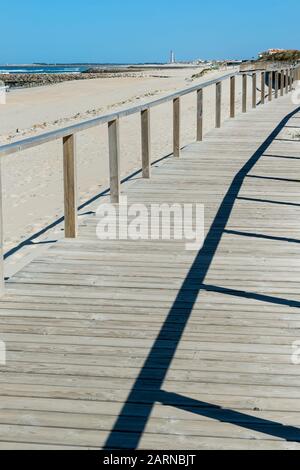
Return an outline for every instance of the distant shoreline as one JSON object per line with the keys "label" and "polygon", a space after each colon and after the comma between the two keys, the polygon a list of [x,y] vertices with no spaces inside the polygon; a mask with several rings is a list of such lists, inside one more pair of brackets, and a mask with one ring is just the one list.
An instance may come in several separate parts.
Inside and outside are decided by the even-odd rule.
{"label": "distant shoreline", "polygon": [[[26,88],[61,83],[67,81],[106,78],[144,78],[151,76],[151,72],[156,73],[160,71],[192,69],[201,69],[204,65],[188,64],[161,64],[159,65],[130,65],[118,66],[114,65],[106,66],[102,65],[82,68],[84,66],[76,67],[75,65],[66,67],[60,66],[32,66],[21,66],[17,67],[13,66],[0,67],[0,81],[2,81],[10,88]],[[162,74],[160,78],[169,78]]]}
{"label": "distant shoreline", "polygon": [[75,64],[4,64],[0,65],[0,73],[58,73],[85,72],[91,69],[95,69],[101,71],[117,70],[122,71],[125,69],[129,69],[133,70],[140,69],[146,70],[151,69],[179,69],[192,68],[203,65],[207,65],[207,63],[171,63],[124,64],[98,64],[94,63],[88,64],[79,64],[73,63]]}

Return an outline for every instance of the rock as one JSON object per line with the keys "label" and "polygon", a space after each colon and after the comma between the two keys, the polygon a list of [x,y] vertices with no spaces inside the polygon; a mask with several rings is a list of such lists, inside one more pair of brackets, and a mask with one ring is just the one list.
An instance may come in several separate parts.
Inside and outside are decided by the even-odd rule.
{"label": "rock", "polygon": [[141,72],[145,69],[141,68],[133,67],[121,67],[111,68],[95,67],[91,67],[81,73],[86,74],[91,74],[89,73],[96,74],[106,74],[104,75],[111,74],[115,74],[113,75],[128,73]]}
{"label": "rock", "polygon": [[[97,72],[70,73],[58,74],[33,74],[29,73],[7,74],[0,74],[0,80],[6,85],[10,87],[30,87],[46,85],[59,83],[67,81],[80,80],[92,79],[121,77],[136,77],[139,70],[137,69],[130,69],[131,73],[127,73],[129,69],[110,69],[104,70],[99,68]],[[89,69],[93,71],[98,69]]]}

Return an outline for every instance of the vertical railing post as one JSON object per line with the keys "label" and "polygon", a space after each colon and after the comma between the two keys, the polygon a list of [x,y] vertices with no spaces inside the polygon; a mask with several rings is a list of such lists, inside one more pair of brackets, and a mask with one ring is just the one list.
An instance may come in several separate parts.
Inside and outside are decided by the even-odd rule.
{"label": "vertical railing post", "polygon": [[280,77],[281,75],[280,82],[280,95],[283,96],[284,96],[284,70],[281,70]]}
{"label": "vertical railing post", "polygon": [[264,71],[262,72],[261,73],[261,104],[263,105],[265,102],[265,79],[266,75]]}
{"label": "vertical railing post", "polygon": [[179,158],[180,156],[180,98],[178,97],[173,100],[173,153],[174,157]]}
{"label": "vertical railing post", "polygon": [[298,83],[300,79],[300,67],[296,67],[294,71],[294,83],[293,83],[296,88],[298,85]]}
{"label": "vertical railing post", "polygon": [[64,205],[65,227],[65,238],[76,238],[78,225],[77,216],[77,177],[76,154],[76,148],[75,135],[69,135],[63,138],[63,152],[64,196]]}
{"label": "vertical railing post", "polygon": [[2,158],[0,161],[0,296],[1,298],[4,294],[5,287],[4,274],[4,254],[3,245],[4,241],[3,220],[3,206],[2,201],[3,199],[2,194],[3,196],[2,185]]}
{"label": "vertical railing post", "polygon": [[142,174],[143,178],[149,179],[151,176],[151,151],[150,118],[150,108],[141,111],[141,133],[142,155]]}
{"label": "vertical railing post", "polygon": [[297,85],[298,87],[298,83],[296,83],[295,82],[298,82],[300,79],[300,67],[296,67],[298,68],[295,68],[294,79],[294,83],[296,87]]}
{"label": "vertical railing post", "polygon": [[243,79],[242,96],[242,112],[245,113],[247,112],[247,74],[243,74]]}
{"label": "vertical railing post", "polygon": [[217,83],[216,84],[216,115],[215,124],[216,128],[220,128],[221,126],[221,110],[222,92],[222,84],[223,83],[219,82]]}
{"label": "vertical railing post", "polygon": [[293,89],[293,70],[291,67],[289,75],[289,91],[291,92]]}
{"label": "vertical railing post", "polygon": [[279,86],[279,76],[278,71],[275,71],[275,96],[276,100],[278,98]]}
{"label": "vertical railing post", "polygon": [[108,123],[109,149],[109,157],[110,179],[110,194],[111,202],[117,204],[120,202],[120,155],[119,132],[119,119],[115,119]]}
{"label": "vertical railing post", "polygon": [[271,70],[269,73],[269,85],[268,100],[271,101],[272,101],[273,95],[273,73]]}
{"label": "vertical railing post", "polygon": [[230,77],[230,117],[233,118],[235,117],[235,102],[236,84],[236,80],[235,76],[231,76],[233,77]]}
{"label": "vertical railing post", "polygon": [[202,141],[203,139],[203,89],[199,89],[197,92],[197,141]]}
{"label": "vertical railing post", "polygon": [[289,71],[290,70],[286,69],[285,86],[285,93],[288,94],[289,90]]}
{"label": "vertical railing post", "polygon": [[252,75],[252,108],[256,108],[257,94],[257,75],[255,71]]}

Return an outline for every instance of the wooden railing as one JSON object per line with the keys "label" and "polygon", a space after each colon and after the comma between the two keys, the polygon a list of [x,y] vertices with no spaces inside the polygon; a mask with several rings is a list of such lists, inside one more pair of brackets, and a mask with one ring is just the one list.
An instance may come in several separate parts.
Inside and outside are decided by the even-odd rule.
{"label": "wooden railing", "polygon": [[[77,212],[76,143],[76,133],[107,123],[108,127],[109,147],[109,163],[110,195],[112,203],[119,203],[120,197],[120,154],[119,131],[119,120],[124,117],[139,113],[141,117],[142,167],[142,174],[144,178],[151,178],[151,137],[150,114],[151,108],[169,102],[173,102],[173,153],[174,157],[180,158],[181,144],[180,101],[183,96],[193,93],[197,94],[197,141],[203,141],[203,90],[211,86],[216,86],[216,101],[215,124],[216,128],[220,128],[222,124],[222,85],[226,80],[230,80],[230,118],[234,118],[236,114],[236,77],[242,74],[242,112],[246,114],[248,101],[247,97],[248,79],[248,74],[236,72],[226,74],[216,79],[181,90],[177,92],[141,105],[131,107],[124,110],[85,121],[63,128],[8,144],[0,147],[0,157],[9,155],[62,138],[63,146],[64,200],[65,238],[76,238],[78,222]],[[279,97],[279,76],[280,78],[280,95],[282,96],[292,90],[293,81],[299,78],[299,68],[289,68],[291,69],[256,72],[252,73],[252,109],[257,107],[257,74],[261,73],[261,91],[260,104],[264,104],[266,95],[266,80],[268,76],[268,98],[270,102],[273,97],[273,86],[275,82],[275,98]],[[0,296],[4,291],[3,258],[3,235],[2,196],[0,198]],[[0,197],[2,192],[0,183]]]}

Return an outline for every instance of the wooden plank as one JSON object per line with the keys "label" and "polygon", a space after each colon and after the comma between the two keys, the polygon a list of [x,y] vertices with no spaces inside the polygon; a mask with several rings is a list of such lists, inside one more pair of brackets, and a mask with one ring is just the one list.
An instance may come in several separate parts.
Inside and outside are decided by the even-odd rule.
{"label": "wooden plank", "polygon": [[112,203],[119,203],[120,199],[120,154],[119,131],[119,120],[117,119],[108,123],[109,147],[109,157],[110,179],[110,195]]}
{"label": "wooden plank", "polygon": [[273,72],[269,72],[268,76],[269,76],[268,80],[269,80],[268,98],[269,102],[272,101],[273,95]]}
{"label": "wooden plank", "polygon": [[203,139],[203,89],[201,89],[197,91],[197,141],[202,141]]}
{"label": "wooden plank", "polygon": [[[97,402],[109,402],[112,409],[112,403],[118,404],[122,404],[129,390],[93,387],[64,386],[57,384],[39,384],[39,387],[33,384],[22,384],[22,388],[16,387],[15,383],[1,383],[1,389],[3,390],[4,400],[9,398],[14,401],[19,398],[30,398],[38,400],[42,399],[65,400],[67,408],[68,401],[77,401],[77,403],[88,400],[95,406],[95,413],[97,410]],[[299,412],[299,400],[296,398],[267,396],[268,391],[263,395],[254,396],[250,389],[247,394],[243,390],[239,390],[239,394],[235,394],[235,387],[230,391],[222,388],[220,392],[218,385],[216,385],[215,390],[211,390],[190,394],[186,396],[182,395],[180,401],[175,397],[169,401],[169,406],[176,408],[178,402],[183,405],[190,406],[190,399],[200,402],[198,406],[201,406],[201,402],[223,407],[230,409],[244,409],[248,411],[256,407],[260,410],[275,412],[279,410],[287,412],[295,411]],[[141,405],[150,403],[153,398],[151,391],[143,390],[139,390],[139,402]],[[136,404],[133,399],[129,401],[128,405]]]}
{"label": "wooden plank", "polygon": [[281,70],[281,79],[280,94],[282,96],[284,96],[284,87],[285,75],[284,70]]}
{"label": "wooden plank", "polygon": [[245,113],[247,112],[247,77],[248,79],[247,74],[243,74],[242,83],[242,112]]}
{"label": "wooden plank", "polygon": [[[217,335],[210,334],[196,335],[181,341],[180,348],[189,351],[200,351],[204,349],[212,351],[227,351],[236,352],[240,349],[241,353],[246,353],[279,354],[291,354],[294,338],[274,337],[274,342],[272,342],[272,337],[260,338],[256,338],[255,335],[241,335],[239,336],[231,334]],[[84,350],[83,346],[87,347],[110,347],[115,336],[109,331],[103,331],[103,334],[94,335],[92,331],[87,332],[83,330],[81,334],[73,335],[78,332],[73,329],[68,329],[65,335],[59,333],[56,328],[53,335],[47,334],[49,329],[45,328],[37,330],[34,334],[32,328],[28,328],[28,334],[20,329],[13,328],[10,332],[4,332],[2,336],[4,341],[11,343],[14,342],[32,343],[54,345],[71,345],[81,347],[82,352]],[[140,348],[150,348],[156,337],[153,332],[136,334],[136,332],[131,333],[126,331],[121,333],[116,346],[123,348],[127,347]],[[157,350],[172,350],[174,344],[171,340],[163,339],[157,345]],[[43,332],[46,332],[47,337],[42,338]]]}
{"label": "wooden plank", "polygon": [[263,105],[265,102],[265,86],[266,74],[265,72],[261,72],[261,104]]}
{"label": "wooden plank", "polygon": [[141,112],[141,131],[142,153],[142,170],[143,178],[149,179],[151,176],[151,139],[150,116],[150,109],[146,109]]}
{"label": "wooden plank", "polygon": [[179,158],[180,156],[181,145],[180,144],[180,98],[177,98],[173,100],[173,153],[174,157]]}
{"label": "wooden plank", "polygon": [[[213,373],[192,371],[193,378],[190,380],[180,371],[169,372],[164,385],[170,393],[178,394],[183,397],[198,396],[199,400],[204,399],[210,403],[209,394],[245,396],[256,398],[282,399],[297,400],[299,396],[299,385],[288,377],[282,377],[279,381],[275,375],[264,381],[262,376],[253,374],[237,374],[219,373],[216,369]],[[64,391],[66,396],[71,399],[86,399],[90,395],[96,400],[108,399],[114,391],[120,391],[118,400],[126,400],[128,394],[132,388],[132,384],[136,379],[132,371],[130,378],[122,374],[117,377],[107,374],[103,376],[81,375],[72,373],[68,374],[64,373],[58,374],[46,373],[30,373],[28,366],[24,372],[11,371],[5,381],[1,374],[0,379],[2,393],[7,397],[9,388],[14,385],[15,390],[11,389],[13,396],[26,396],[26,385],[40,394],[45,387],[55,390],[57,386],[60,393],[59,398],[63,398],[60,392]],[[166,375],[163,369],[159,375],[154,373],[152,378],[150,371],[145,370],[145,378],[138,380],[135,388],[138,393],[148,393],[148,401],[160,395],[160,391],[157,386],[159,381]],[[205,390],[205,396],[199,393],[199,388]],[[286,383],[291,381],[291,385],[284,385],[284,378]],[[118,368],[113,368],[112,371],[119,372]]]}
{"label": "wooden plank", "polygon": [[[98,420],[102,416],[106,417],[119,415],[123,403],[118,402],[81,400],[80,402],[76,400],[66,400],[49,398],[17,397],[2,397],[1,402],[1,409],[5,410],[7,416],[11,416],[16,420],[17,416],[13,417],[17,410],[27,412],[37,412],[37,416],[52,418],[48,414],[49,412],[77,414],[79,418],[83,416],[86,420],[89,415],[94,415]],[[268,420],[281,423],[288,426],[299,426],[300,411],[290,412],[287,407],[294,404],[289,400],[278,400],[275,405],[281,411],[268,410],[268,400],[261,400],[263,410],[257,411],[247,402],[247,398],[237,397],[232,397],[234,401],[230,405],[241,412],[228,416],[228,422],[241,424],[247,422],[246,414],[250,423],[259,423],[259,419]],[[205,413],[210,410],[206,405],[190,407],[190,410],[184,410],[171,406],[165,406],[160,404],[156,404],[153,409],[152,415],[155,419],[178,420],[208,422],[214,420]],[[144,404],[140,403],[129,406],[126,415],[134,417],[142,417],[147,415]],[[214,396],[214,400],[220,407],[226,401],[226,397],[220,397]],[[194,412],[203,409],[203,415]],[[215,409],[215,416],[219,412]],[[244,403],[247,408],[243,408]],[[44,415],[40,414],[44,411]]]}
{"label": "wooden plank", "polygon": [[77,235],[78,226],[77,215],[77,175],[75,138],[74,134],[63,138],[63,157],[64,179],[64,199],[65,221],[65,238],[75,238]]}
{"label": "wooden plank", "polygon": [[[246,354],[242,354],[242,358],[238,357],[238,353],[234,354],[225,353],[225,359],[219,352],[215,352],[215,362],[210,361],[211,358],[206,359],[205,354],[201,352],[198,357],[202,362],[191,363],[191,356],[186,358],[175,358],[172,364],[172,370],[188,370],[191,366],[191,370],[215,371],[217,366],[220,371],[226,372],[234,370],[237,372],[270,373],[276,375],[297,375],[297,371],[293,364],[289,364],[289,358],[285,355],[279,355],[279,359],[280,363],[276,363],[277,357],[270,355],[261,355],[257,354],[253,359],[249,358]],[[91,354],[77,354],[70,351],[67,357],[62,353],[54,351],[49,352],[43,351],[41,347],[27,350],[21,353],[17,351],[10,351],[9,360],[21,363],[32,363],[37,367],[37,363],[47,366],[57,364],[69,371],[68,366],[75,368],[75,366],[103,366],[107,367],[111,366],[112,357],[118,356],[119,352],[113,348],[107,351],[103,347],[103,354],[99,353]],[[128,350],[122,348],[123,353],[118,362],[118,367],[133,368],[143,367],[144,356],[148,353],[146,350],[140,352],[138,356],[133,358]],[[156,357],[149,363],[149,367],[155,368],[158,370],[164,368],[163,354],[161,357]],[[139,326],[147,328],[147,324],[145,323]],[[114,326],[118,327],[117,321]]]}
{"label": "wooden plank", "polygon": [[256,108],[257,96],[257,75],[258,74],[254,73],[252,75],[252,108],[254,109]]}
{"label": "wooden plank", "polygon": [[222,111],[222,86],[221,82],[220,82],[216,84],[216,107],[215,124],[216,128],[220,128],[221,127]]}
{"label": "wooden plank", "polygon": [[[223,436],[212,438],[206,437],[199,440],[199,436],[187,435],[172,435],[171,439],[162,433],[157,433],[147,432],[142,439],[140,445],[140,449],[158,449],[156,450],[171,449],[203,450],[211,448],[239,450],[245,448],[256,450],[262,449],[271,450],[299,450],[300,446],[296,443],[283,441],[278,439],[269,440],[265,435],[260,442],[257,438],[259,433],[252,432],[248,432],[248,439],[244,438],[224,438]],[[47,443],[54,446],[59,446],[63,442],[65,446],[95,449],[105,445],[107,431],[91,430],[79,430],[73,429],[69,430],[61,428],[56,428],[37,426],[33,428],[26,426],[0,425],[0,432],[6,435],[6,440],[10,442],[13,436],[22,446],[25,443],[32,443],[40,445]],[[136,439],[135,432],[129,433],[122,431],[116,433],[119,443],[120,449],[132,449],[132,446]],[[227,425],[228,430],[227,434],[234,430],[234,426]]]}
{"label": "wooden plank", "polygon": [[230,79],[230,118],[234,118],[235,116],[235,110],[236,92],[236,81],[235,76],[232,76]]}
{"label": "wooden plank", "polygon": [[[218,361],[213,368],[205,368],[205,362],[202,368],[198,369],[185,370],[181,368],[170,368],[166,377],[166,384],[173,386],[180,387],[180,382],[185,381],[189,383],[184,387],[186,393],[195,392],[197,383],[214,384],[220,384],[220,387],[227,383],[238,386],[242,383],[244,385],[251,385],[261,387],[265,390],[269,387],[278,387],[278,393],[292,393],[296,387],[299,387],[299,378],[294,374],[290,375],[283,373],[284,365],[277,369],[275,364],[271,373],[266,372],[267,368],[262,364],[253,364],[243,363],[239,368],[235,361],[231,361],[231,365],[236,372],[232,373],[230,369],[225,365],[219,365]],[[41,378],[45,379],[48,375],[59,380],[61,376],[86,379],[86,384],[91,383],[96,384],[100,380],[98,386],[106,389],[110,379],[111,387],[116,386],[127,386],[130,380],[135,379],[138,375],[140,367],[127,366],[113,367],[111,365],[68,364],[46,363],[36,363],[21,361],[19,362],[15,361],[14,366],[10,368],[12,379],[16,375],[23,373],[33,378],[35,377],[37,381]],[[165,376],[164,366],[159,367],[153,362],[143,369],[144,375],[144,386],[156,389],[153,382],[160,379]],[[288,379],[290,389],[282,391],[280,387],[283,387]],[[291,363],[290,368],[294,367]]]}
{"label": "wooden plank", "polygon": [[[240,413],[241,424],[236,417],[237,422],[219,423],[212,419],[219,414],[212,411],[203,409],[203,413],[208,415],[207,419],[200,417],[196,420],[184,419],[182,416],[174,421],[153,417],[147,427],[146,434],[161,435],[162,437],[168,432],[169,437],[182,436],[187,436],[203,438],[213,434],[216,438],[233,439],[256,439],[269,440],[275,442],[280,442],[279,436],[276,439],[276,431],[280,435],[280,426],[272,425],[268,426],[261,424],[259,419],[246,422]],[[84,413],[66,413],[30,411],[23,413],[18,410],[16,411],[11,410],[3,412],[3,418],[0,427],[14,426],[18,429],[28,426],[34,421],[37,427],[48,428],[49,432],[52,426],[54,427],[53,432],[53,438],[57,428],[61,429],[69,435],[73,436],[74,441],[69,441],[68,445],[79,445],[83,436],[80,436],[78,442],[76,439],[76,429],[87,430],[86,434],[92,439],[91,433],[97,431],[102,432],[113,428],[114,421],[114,417],[110,415],[96,415]],[[124,432],[128,431],[133,432],[138,428],[141,421],[140,416],[134,416],[126,419],[120,420],[119,427],[119,431]],[[290,441],[297,436],[297,429],[290,428],[288,434]],[[270,436],[272,430],[275,436]]]}
{"label": "wooden plank", "polygon": [[289,74],[289,91],[291,92],[293,89],[293,69],[290,69]]}
{"label": "wooden plank", "polygon": [[279,98],[278,97],[279,87],[279,75],[277,71],[275,71],[275,99]]}
{"label": "wooden plank", "polygon": [[[123,348],[124,354],[118,362],[118,366],[109,371],[112,359],[118,356],[117,351],[106,352],[102,355],[97,353],[93,355],[69,353],[67,358],[60,352],[41,352],[37,348],[33,351],[17,352],[10,352],[9,360],[14,362],[15,366],[12,372],[20,372],[24,366],[24,372],[30,371],[30,373],[59,375],[64,373],[70,375],[92,376],[129,377],[135,374],[137,369],[142,367],[145,359],[146,351],[140,352],[138,357],[132,358],[129,351]],[[238,353],[230,355],[230,362],[220,358],[213,362],[199,354],[200,363],[192,363],[191,358],[185,359],[177,358],[173,361],[169,376],[177,380],[185,375],[187,370],[192,371],[191,381],[197,381],[199,377],[210,376],[212,372],[229,373],[234,369],[236,373],[247,374],[271,374],[273,381],[280,382],[280,377],[293,380],[297,384],[297,371],[293,364],[289,362],[289,358],[285,356],[280,364],[276,364],[276,356],[270,357],[268,363],[259,360],[259,354],[252,363],[248,360],[239,360]],[[165,365],[163,354],[159,357],[153,358],[145,370],[145,374],[154,378],[161,375]],[[215,352],[216,358],[221,353]],[[147,324],[139,326],[147,328]],[[121,367],[123,371],[119,376]],[[149,369],[153,369],[153,374]],[[119,327],[116,323],[115,328]]]}

